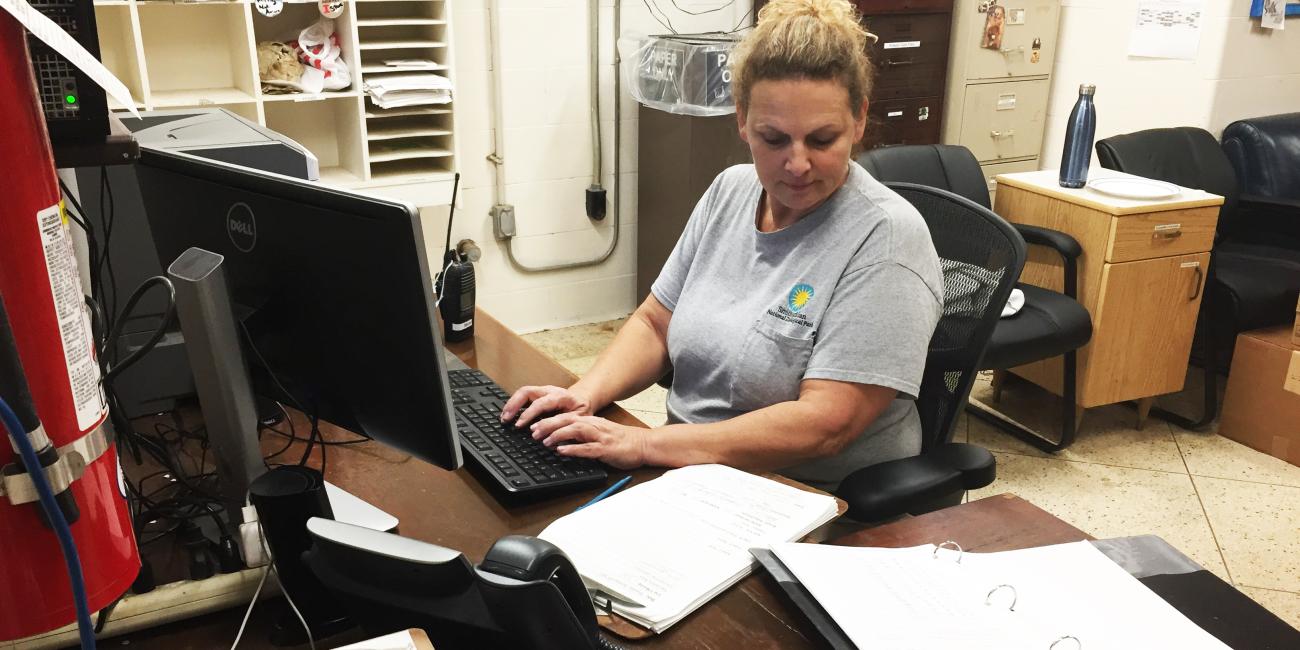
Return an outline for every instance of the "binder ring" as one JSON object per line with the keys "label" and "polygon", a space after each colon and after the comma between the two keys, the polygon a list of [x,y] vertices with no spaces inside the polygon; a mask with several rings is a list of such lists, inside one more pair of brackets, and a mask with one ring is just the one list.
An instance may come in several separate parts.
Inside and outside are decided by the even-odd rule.
{"label": "binder ring", "polygon": [[961,546],[956,541],[948,540],[936,546],[932,554],[932,559],[937,559],[937,554],[940,549],[950,545],[954,547],[959,554],[955,563],[960,564],[964,552]]}
{"label": "binder ring", "polygon": [[1015,587],[1009,584],[1003,584],[995,587],[988,592],[985,603],[986,606],[991,605],[992,596],[997,592],[1003,589],[1010,589],[1012,594],[1012,601],[1009,607],[1009,611],[1014,611],[1018,598],[1018,597]]}
{"label": "binder ring", "polygon": [[1059,643],[1064,640],[1069,639],[1074,641],[1076,650],[1081,650],[1082,646],[1081,641],[1076,637],[1070,635],[1066,635],[1059,638],[1050,645],[1048,650],[1054,650]]}

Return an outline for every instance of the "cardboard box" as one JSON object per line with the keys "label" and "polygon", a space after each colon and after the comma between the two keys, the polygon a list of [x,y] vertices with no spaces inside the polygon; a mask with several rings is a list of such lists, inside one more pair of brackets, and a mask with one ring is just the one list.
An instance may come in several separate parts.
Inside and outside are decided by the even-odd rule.
{"label": "cardboard box", "polygon": [[1219,434],[1300,467],[1300,347],[1292,344],[1293,328],[1285,325],[1238,334],[1220,421]]}
{"label": "cardboard box", "polygon": [[1300,347],[1300,300],[1297,301],[1296,318],[1292,335],[1292,344],[1296,346]]}

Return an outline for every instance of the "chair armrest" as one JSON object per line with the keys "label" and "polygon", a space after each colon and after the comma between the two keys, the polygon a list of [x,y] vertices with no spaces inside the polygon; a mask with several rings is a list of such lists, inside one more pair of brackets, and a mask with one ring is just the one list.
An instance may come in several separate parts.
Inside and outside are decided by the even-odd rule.
{"label": "chair armrest", "polygon": [[1061,255],[1063,262],[1063,294],[1071,298],[1077,298],[1077,259],[1082,253],[1082,247],[1075,238],[1068,234],[1056,230],[1035,226],[1013,223],[1012,225],[1021,235],[1028,244],[1047,246],[1055,250]]}
{"label": "chair armrest", "polygon": [[1256,209],[1261,209],[1274,210],[1293,213],[1300,217],[1300,200],[1289,199],[1250,194],[1243,194],[1238,197],[1239,205],[1244,205]]}
{"label": "chair armrest", "polygon": [[962,490],[961,473],[949,466],[941,459],[926,454],[884,462],[857,470],[846,477],[835,491],[835,495],[848,503],[847,517],[863,522],[881,521],[904,514]]}
{"label": "chair armrest", "polygon": [[1059,231],[1035,226],[1013,223],[1013,227],[1019,232],[1028,244],[1047,246],[1054,249],[1066,259],[1077,259],[1082,253],[1082,247],[1074,237]]}
{"label": "chair armrest", "polygon": [[1300,249],[1300,201],[1256,195],[1241,195],[1234,214],[1226,226],[1228,238],[1242,237],[1284,248]]}

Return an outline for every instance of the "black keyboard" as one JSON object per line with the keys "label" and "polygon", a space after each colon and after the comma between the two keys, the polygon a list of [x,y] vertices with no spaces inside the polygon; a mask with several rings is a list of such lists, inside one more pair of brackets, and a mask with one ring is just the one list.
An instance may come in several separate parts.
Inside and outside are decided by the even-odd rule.
{"label": "black keyboard", "polygon": [[452,369],[448,373],[463,455],[468,464],[495,483],[495,489],[513,496],[526,497],[552,496],[581,491],[604,484],[608,475],[603,465],[595,461],[561,456],[531,437],[531,431],[500,422],[500,413],[509,395],[484,373],[471,369]]}

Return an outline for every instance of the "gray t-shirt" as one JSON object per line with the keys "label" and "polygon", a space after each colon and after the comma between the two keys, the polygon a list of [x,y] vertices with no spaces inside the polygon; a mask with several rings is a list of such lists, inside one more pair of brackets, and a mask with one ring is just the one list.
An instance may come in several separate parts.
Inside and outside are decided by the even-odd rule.
{"label": "gray t-shirt", "polygon": [[718,176],[697,205],[681,237],[652,288],[653,295],[672,312],[667,342],[675,379],[666,404],[669,422],[706,423],[720,421],[785,401],[797,400],[802,379],[824,379],[883,386],[899,390],[899,397],[842,453],[782,469],[784,475],[828,489],[856,468],[920,453],[920,425],[915,406],[929,341],[941,312],[943,295],[940,265],[926,225],[914,207],[851,161],[848,180],[825,203],[789,227],[770,233],[759,232],[755,222],[762,189],[752,164],[731,167]]}

